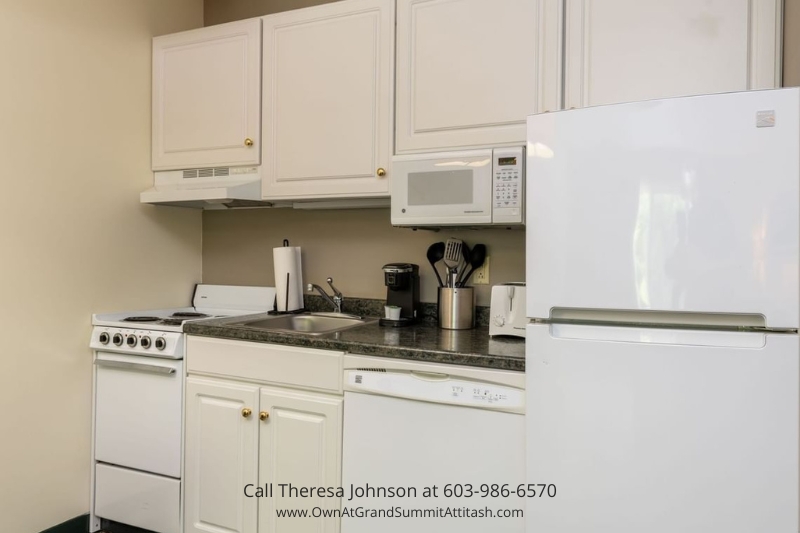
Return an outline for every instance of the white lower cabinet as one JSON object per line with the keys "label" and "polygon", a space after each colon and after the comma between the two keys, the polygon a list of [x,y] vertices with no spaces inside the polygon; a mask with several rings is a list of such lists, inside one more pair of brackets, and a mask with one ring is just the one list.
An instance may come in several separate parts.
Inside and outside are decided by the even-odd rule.
{"label": "white lower cabinet", "polygon": [[217,380],[211,380],[188,377],[187,384],[185,454],[185,533],[192,533],[255,533],[257,529],[257,499],[243,497],[244,486],[258,484],[258,410],[259,388],[255,386]]}
{"label": "white lower cabinet", "polygon": [[340,520],[320,517],[300,518],[277,518],[276,509],[305,509],[311,513],[313,508],[338,509],[341,501],[337,498],[291,497],[288,491],[282,494],[279,489],[279,484],[291,484],[295,487],[336,487],[340,486],[343,399],[276,388],[261,388],[260,409],[270,416],[260,429],[259,477],[260,485],[271,484],[275,491],[273,497],[260,499],[259,510],[259,531],[274,533],[334,533],[339,531]]}
{"label": "white lower cabinet", "polygon": [[[341,521],[335,517],[277,518],[276,509],[296,510],[339,509],[339,498],[291,497],[288,484],[296,488],[313,486],[336,487],[340,486],[343,412],[341,385],[342,352],[295,348],[257,343],[190,337],[187,342],[187,384],[185,452],[185,533],[338,533]],[[269,375],[277,376],[280,381],[270,381]],[[270,487],[273,493],[259,496]],[[252,379],[259,383],[244,383]]]}

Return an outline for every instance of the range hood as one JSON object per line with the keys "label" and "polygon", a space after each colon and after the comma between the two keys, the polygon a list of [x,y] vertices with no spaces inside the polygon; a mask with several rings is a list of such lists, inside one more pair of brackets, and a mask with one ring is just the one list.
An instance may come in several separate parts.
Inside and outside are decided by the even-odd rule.
{"label": "range hood", "polygon": [[141,203],[208,210],[219,209],[274,207],[314,210],[379,208],[390,208],[389,197],[374,198],[322,199],[295,201],[290,199],[277,201],[266,201],[262,199],[260,167],[226,167],[155,172],[154,186],[140,194]]}
{"label": "range hood", "polygon": [[258,167],[224,167],[156,172],[154,174],[154,186],[140,194],[141,203],[200,209],[221,209],[271,206],[271,202],[264,202],[261,198],[261,177]]}

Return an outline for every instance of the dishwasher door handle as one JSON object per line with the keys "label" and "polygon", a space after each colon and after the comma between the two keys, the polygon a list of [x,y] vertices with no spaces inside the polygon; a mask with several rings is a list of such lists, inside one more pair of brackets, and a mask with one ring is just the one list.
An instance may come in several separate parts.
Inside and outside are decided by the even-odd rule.
{"label": "dishwasher door handle", "polygon": [[410,375],[419,379],[426,381],[446,381],[451,378],[449,374],[430,372],[411,370]]}
{"label": "dishwasher door handle", "polygon": [[171,367],[138,363],[127,362],[123,361],[105,360],[97,359],[94,364],[99,367],[111,368],[125,370],[130,370],[158,374],[171,375],[176,373],[176,369]]}

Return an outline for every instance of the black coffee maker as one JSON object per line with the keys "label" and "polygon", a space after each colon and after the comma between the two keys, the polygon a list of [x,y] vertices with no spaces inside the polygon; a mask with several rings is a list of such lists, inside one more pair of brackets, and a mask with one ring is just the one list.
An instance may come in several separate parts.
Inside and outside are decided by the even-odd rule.
{"label": "black coffee maker", "polygon": [[400,307],[398,319],[385,317],[380,319],[380,325],[394,327],[401,327],[413,324],[421,317],[419,294],[420,290],[419,269],[418,265],[406,263],[391,263],[383,266],[384,280],[387,290],[387,307]]}

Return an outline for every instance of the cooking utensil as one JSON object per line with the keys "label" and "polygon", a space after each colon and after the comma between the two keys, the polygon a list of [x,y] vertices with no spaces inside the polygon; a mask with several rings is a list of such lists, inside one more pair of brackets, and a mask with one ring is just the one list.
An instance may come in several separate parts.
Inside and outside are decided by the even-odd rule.
{"label": "cooking utensil", "polygon": [[460,239],[449,238],[445,244],[445,249],[444,260],[445,264],[448,268],[448,275],[447,286],[453,288],[454,288],[457,281],[458,270],[462,257],[462,249],[463,243]]}
{"label": "cooking utensil", "polygon": [[462,256],[461,263],[459,266],[459,279],[463,276],[466,270],[470,263],[471,249],[466,242],[462,242]]}
{"label": "cooking utensil", "polygon": [[427,251],[427,258],[431,265],[436,275],[440,287],[444,286],[442,279],[435,265],[444,258],[445,250],[445,242],[438,242],[430,245]]}
{"label": "cooking utensil", "polygon": [[466,274],[458,283],[457,287],[464,287],[474,271],[482,266],[485,261],[487,252],[486,246],[483,244],[476,244],[474,248],[472,248],[469,261],[470,267]]}

